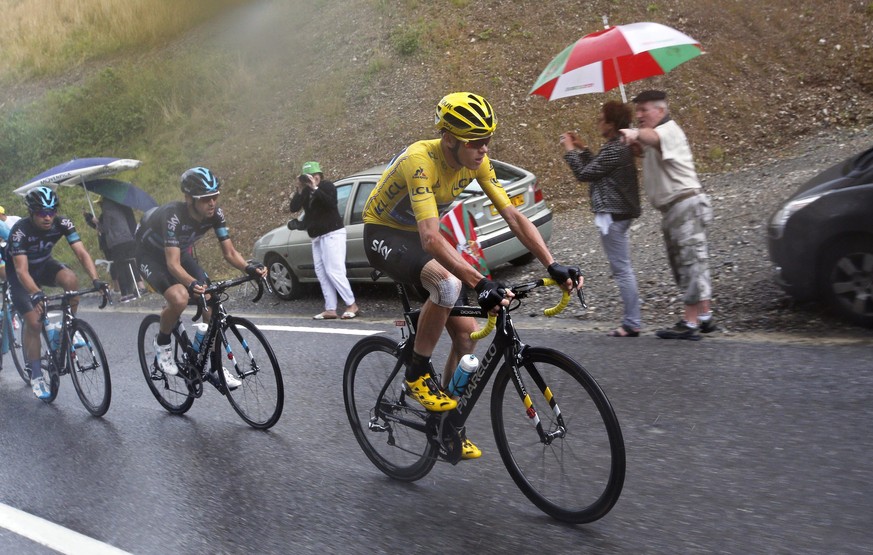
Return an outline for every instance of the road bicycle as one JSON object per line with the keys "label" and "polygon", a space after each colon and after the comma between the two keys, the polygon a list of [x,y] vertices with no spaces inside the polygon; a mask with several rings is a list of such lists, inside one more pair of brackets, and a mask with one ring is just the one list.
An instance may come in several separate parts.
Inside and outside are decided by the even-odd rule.
{"label": "road bicycle", "polygon": [[[100,293],[103,297],[99,308],[103,309],[112,301],[107,284],[88,289],[64,292],[43,297],[35,307],[44,315],[41,328],[41,368],[51,394],[42,401],[52,403],[58,395],[61,375],[70,375],[78,397],[88,412],[97,417],[103,416],[108,410],[111,400],[111,387],[110,370],[101,341],[93,328],[85,321],[73,314],[70,303],[71,299],[93,293]],[[49,330],[50,320],[47,316],[54,311],[60,311],[60,328]],[[30,386],[30,369],[25,367],[22,378]]]}
{"label": "road bicycle", "polygon": [[[181,320],[178,321],[171,334],[175,361],[179,369],[178,375],[165,374],[159,367],[153,341],[159,330],[160,318],[156,313],[146,316],[139,327],[138,346],[140,365],[149,388],[159,403],[170,413],[180,415],[189,411],[195,399],[203,395],[205,383],[209,383],[226,397],[237,414],[253,428],[268,429],[278,422],[284,406],[284,388],[280,367],[271,346],[261,331],[249,320],[228,314],[223,304],[229,297],[225,290],[256,279],[258,291],[252,302],[259,301],[264,292],[265,280],[251,276],[243,276],[209,284],[204,294],[193,301],[198,307],[193,319],[198,320],[208,306],[213,315],[199,350],[195,349]],[[240,386],[232,389],[227,386],[224,369],[241,382]]]}
{"label": "road bicycle", "polygon": [[[625,448],[619,423],[610,402],[592,376],[577,361],[554,349],[528,346],[522,343],[509,315],[534,288],[556,283],[548,278],[508,287],[516,294],[509,307],[502,307],[473,338],[481,339],[493,329],[496,333],[453,410],[441,413],[429,412],[410,396],[404,384],[404,369],[411,358],[420,309],[412,310],[404,284],[396,284],[409,334],[399,342],[380,336],[369,336],[359,341],[350,351],[344,369],[344,404],[354,435],[369,459],[385,474],[401,481],[414,481],[426,476],[439,459],[456,465],[460,460],[466,421],[492,376],[496,376],[491,395],[491,419],[495,441],[503,462],[518,487],[539,509],[559,520],[574,523],[592,522],[607,514],[620,497],[625,475]],[[486,317],[481,307],[455,306],[451,316]],[[544,312],[552,316],[567,306],[571,296],[565,291],[560,304]]]}
{"label": "road bicycle", "polygon": [[[16,368],[19,374],[29,385],[31,381],[25,371],[25,367],[21,353],[21,335],[23,331],[23,321],[12,303],[7,282],[4,281],[0,287],[0,294],[2,294],[2,308],[0,308],[0,318],[2,318],[2,322],[0,322],[0,345],[2,345],[2,350],[9,352]],[[0,371],[3,367],[3,362],[2,355],[0,355]]]}

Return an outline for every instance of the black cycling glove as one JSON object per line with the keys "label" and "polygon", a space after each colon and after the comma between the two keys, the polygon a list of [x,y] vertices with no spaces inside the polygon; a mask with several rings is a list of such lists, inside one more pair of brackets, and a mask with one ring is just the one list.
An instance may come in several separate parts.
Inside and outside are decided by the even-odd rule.
{"label": "black cycling glove", "polygon": [[45,293],[41,290],[29,296],[32,306],[36,306],[45,299]]}
{"label": "black cycling glove", "polygon": [[263,264],[258,263],[254,262],[250,262],[245,268],[244,271],[250,276],[255,277],[259,277],[259,271],[264,268]]}
{"label": "black cycling glove", "polygon": [[581,269],[576,266],[564,266],[557,263],[551,263],[547,269],[550,277],[556,281],[559,285],[564,285],[569,278],[574,284],[578,283],[578,279],[581,275]]}
{"label": "black cycling glove", "polygon": [[187,288],[189,295],[189,296],[193,297],[195,295],[194,288],[198,286],[202,286],[206,285],[202,282],[198,280],[194,280],[189,284]]}
{"label": "black cycling glove", "polygon": [[93,287],[99,290],[104,290],[108,288],[108,283],[104,281],[97,279],[93,279],[92,282]]}
{"label": "black cycling glove", "polygon": [[486,312],[491,310],[502,302],[505,297],[506,289],[504,285],[486,278],[483,278],[476,284],[475,289],[478,295],[477,299],[478,303]]}

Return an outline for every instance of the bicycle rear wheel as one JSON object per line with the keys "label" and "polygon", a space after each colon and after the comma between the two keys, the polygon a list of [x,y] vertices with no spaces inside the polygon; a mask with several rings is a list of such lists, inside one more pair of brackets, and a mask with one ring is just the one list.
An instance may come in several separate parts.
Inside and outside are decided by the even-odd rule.
{"label": "bicycle rear wheel", "polygon": [[[279,364],[269,343],[263,334],[250,320],[229,316],[224,327],[224,360],[220,354],[221,350],[214,353],[213,363],[231,405],[240,417],[251,426],[258,429],[268,429],[278,422],[284,406],[284,388]],[[231,391],[227,386],[223,372],[218,370],[223,367],[242,384]]]}
{"label": "bicycle rear wheel", "polygon": [[[183,414],[190,409],[194,401],[194,397],[184,378],[181,374],[173,376],[165,374],[157,367],[157,356],[153,345],[153,341],[159,330],[160,319],[158,315],[152,314],[145,317],[140,325],[137,342],[140,362],[143,374],[151,392],[162,406],[169,412],[173,414]],[[170,338],[174,345],[174,351],[177,364],[181,365],[181,358],[182,348],[177,342],[177,338],[174,333]]]}
{"label": "bicycle rear wheel", "polygon": [[[573,523],[591,522],[605,516],[617,501],[622,490],[625,473],[625,450],[619,423],[607,398],[596,382],[584,368],[567,356],[551,349],[527,348],[518,371],[531,404],[530,410],[514,385],[512,368],[506,367],[498,375],[493,386],[491,406],[493,427],[496,443],[506,468],[521,491],[540,509],[556,519]],[[553,434],[548,442],[542,441],[535,425],[539,418],[545,434]]]}
{"label": "bicycle rear wheel", "polygon": [[385,392],[378,412],[375,404],[397,362],[399,345],[386,337],[370,336],[359,341],[349,353],[344,370],[343,384],[346,412],[354,434],[364,452],[377,468],[390,477],[405,481],[415,481],[427,475],[436,462],[437,449],[424,432],[415,429],[403,423],[408,422],[423,425],[429,415],[416,401],[407,399],[403,391],[403,371],[399,372]]}
{"label": "bicycle rear wheel", "polygon": [[74,320],[69,329],[69,335],[65,338],[66,344],[70,346],[68,353],[69,359],[69,366],[74,387],[81,401],[87,410],[94,416],[103,416],[108,410],[111,400],[111,383],[109,367],[102,345],[95,331],[88,323],[81,320]]}

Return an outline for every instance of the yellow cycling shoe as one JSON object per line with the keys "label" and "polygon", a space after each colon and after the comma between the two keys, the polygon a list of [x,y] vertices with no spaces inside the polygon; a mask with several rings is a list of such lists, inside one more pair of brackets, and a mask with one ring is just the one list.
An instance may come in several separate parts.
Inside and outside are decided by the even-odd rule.
{"label": "yellow cycling shoe", "polygon": [[407,392],[425,408],[430,411],[437,412],[442,412],[452,410],[457,407],[457,402],[445,394],[436,384],[429,373],[428,373],[411,382],[405,381]]}
{"label": "yellow cycling shoe", "polygon": [[462,450],[461,459],[465,460],[474,459],[481,457],[482,451],[474,444],[470,440],[466,438],[462,438],[462,442],[461,444]]}

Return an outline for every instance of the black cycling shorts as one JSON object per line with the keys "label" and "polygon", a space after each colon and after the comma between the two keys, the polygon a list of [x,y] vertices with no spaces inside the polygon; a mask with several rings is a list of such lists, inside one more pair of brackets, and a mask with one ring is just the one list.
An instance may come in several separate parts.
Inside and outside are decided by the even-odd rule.
{"label": "black cycling shorts", "polygon": [[434,257],[423,249],[419,233],[399,230],[386,226],[375,224],[364,224],[364,245],[368,260],[374,268],[381,271],[396,281],[401,283],[414,285],[419,291],[423,290],[421,279],[421,273],[424,266]]}
{"label": "black cycling shorts", "polygon": [[[56,277],[59,272],[69,267],[53,258],[49,258],[38,264],[29,264],[28,268],[28,272],[36,284],[42,286],[56,286]],[[11,298],[15,309],[22,315],[33,310],[33,305],[30,298],[30,295],[22,285],[15,272],[14,268],[10,268],[11,264],[7,264],[7,277]]]}
{"label": "black cycling shorts", "polygon": [[[141,243],[137,245],[136,258],[140,274],[154,290],[162,294],[170,287],[179,283],[177,279],[170,273],[167,267],[165,253],[154,249],[144,248]],[[206,283],[208,278],[206,273],[199,265],[189,251],[182,250],[180,254],[180,261],[182,268],[197,280]],[[187,287],[190,284],[181,284]]]}

